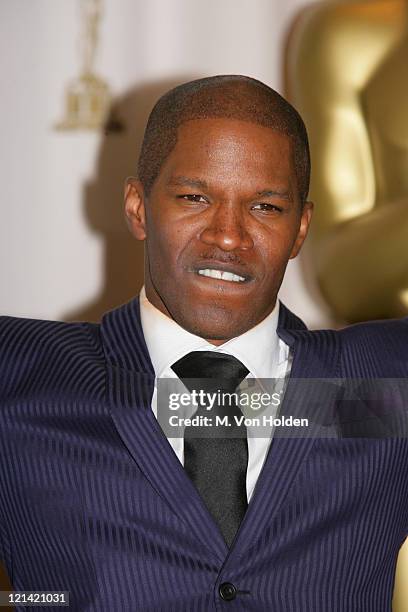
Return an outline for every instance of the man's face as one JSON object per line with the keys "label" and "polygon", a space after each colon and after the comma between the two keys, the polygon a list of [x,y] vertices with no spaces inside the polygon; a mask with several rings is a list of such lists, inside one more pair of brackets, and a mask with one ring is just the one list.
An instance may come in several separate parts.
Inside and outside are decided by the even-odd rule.
{"label": "man's face", "polygon": [[165,162],[146,201],[141,184],[134,180],[128,183],[126,211],[133,233],[140,239],[146,239],[145,269],[146,294],[150,302],[188,331],[217,344],[224,342],[243,333],[263,320],[273,310],[288,260],[297,254],[306,235],[311,213],[311,204],[307,203],[301,211],[291,140],[286,136],[256,124],[230,119],[200,119],[186,122],[179,129],[177,143]]}

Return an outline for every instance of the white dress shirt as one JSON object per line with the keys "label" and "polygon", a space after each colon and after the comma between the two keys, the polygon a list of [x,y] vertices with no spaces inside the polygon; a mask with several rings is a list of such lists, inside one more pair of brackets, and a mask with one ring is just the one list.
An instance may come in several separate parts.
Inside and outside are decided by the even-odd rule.
{"label": "white dress shirt", "polygon": [[[264,379],[283,378],[287,375],[289,360],[289,348],[278,336],[276,331],[279,313],[278,301],[273,311],[260,323],[243,334],[230,340],[219,346],[212,345],[204,339],[188,332],[172,319],[162,313],[147,300],[144,286],[140,293],[140,308],[142,328],[147,346],[154,369],[156,378],[178,378],[171,367],[176,361],[192,351],[216,351],[232,355],[243,363],[249,372],[246,378]],[[246,485],[248,503],[251,497],[268,452],[273,432],[271,427],[267,438],[260,438],[248,428],[248,463]],[[167,438],[181,463],[184,465],[184,438]],[[156,384],[152,400],[152,409],[157,419],[157,390]]]}

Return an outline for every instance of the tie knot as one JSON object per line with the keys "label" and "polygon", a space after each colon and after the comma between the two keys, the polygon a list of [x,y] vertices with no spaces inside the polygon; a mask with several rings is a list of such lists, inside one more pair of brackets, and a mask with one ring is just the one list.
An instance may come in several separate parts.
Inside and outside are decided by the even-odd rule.
{"label": "tie knot", "polygon": [[[203,379],[203,387],[208,387],[210,381],[207,379],[212,379],[214,387],[220,387],[235,390],[241,382],[247,375],[249,371],[239,360],[232,356],[227,354],[214,351],[195,351],[189,353],[172,365],[172,369],[181,380],[190,379]],[[196,383],[192,386],[196,387]]]}

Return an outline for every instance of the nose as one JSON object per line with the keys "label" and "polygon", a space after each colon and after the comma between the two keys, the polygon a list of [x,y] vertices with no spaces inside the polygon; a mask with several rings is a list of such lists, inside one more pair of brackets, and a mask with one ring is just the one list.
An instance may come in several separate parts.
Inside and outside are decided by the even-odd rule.
{"label": "nose", "polygon": [[246,227],[243,212],[235,203],[231,202],[229,203],[223,203],[215,206],[211,209],[209,218],[207,220],[207,224],[200,234],[200,240],[204,243],[211,246],[216,246],[222,250],[227,251],[240,250],[246,250],[253,247],[253,241]]}

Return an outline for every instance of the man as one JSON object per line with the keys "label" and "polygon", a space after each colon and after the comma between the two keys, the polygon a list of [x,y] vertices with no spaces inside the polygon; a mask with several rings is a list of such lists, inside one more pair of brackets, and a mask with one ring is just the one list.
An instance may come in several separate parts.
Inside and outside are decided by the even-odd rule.
{"label": "man", "polygon": [[204,388],[233,390],[256,379],[289,378],[279,414],[301,413],[310,404],[294,382],[299,379],[406,378],[408,321],[363,324],[340,331],[307,331],[303,323],[276,300],[288,260],[298,254],[308,230],[313,205],[307,201],[309,166],[307,138],[302,120],[290,105],[266,85],[247,77],[225,76],[192,81],[169,92],[155,105],[147,126],[136,178],[127,181],[126,216],[133,235],[146,243],[145,286],[139,298],[105,315],[101,325],[3,319],[1,323],[0,501],[1,553],[16,591],[69,591],[73,610],[149,610],[178,611],[245,610],[390,611],[397,553],[408,532],[407,440],[395,437],[342,436],[348,423],[338,426],[336,397],[328,389],[317,425],[332,435],[285,434],[272,427],[269,438],[250,436],[250,428],[237,428],[231,438],[223,429],[221,437],[165,436],[158,421],[159,381],[180,379],[192,395]]}

